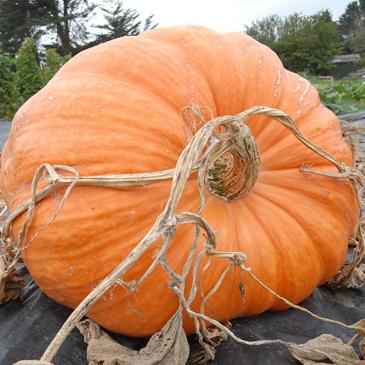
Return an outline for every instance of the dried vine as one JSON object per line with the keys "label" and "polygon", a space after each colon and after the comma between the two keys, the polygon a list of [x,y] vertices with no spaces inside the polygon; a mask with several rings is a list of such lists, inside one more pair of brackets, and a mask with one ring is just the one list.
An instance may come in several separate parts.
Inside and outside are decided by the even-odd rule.
{"label": "dried vine", "polygon": [[[75,169],[65,166],[44,164],[39,167],[33,179],[31,198],[8,216],[4,223],[1,238],[4,253],[11,251],[16,252],[14,257],[7,256],[3,277],[7,277],[13,269],[22,249],[31,243],[57,216],[73,187],[77,185],[87,185],[117,188],[130,188],[172,178],[172,185],[169,198],[163,211],[149,231],[130,253],[80,304],[73,312],[59,331],[41,358],[44,363],[51,362],[57,351],[71,331],[79,322],[91,306],[116,283],[123,283],[130,290],[134,290],[160,265],[166,270],[171,279],[169,285],[179,298],[180,304],[177,314],[168,323],[173,321],[178,326],[182,326],[181,314],[184,309],[194,320],[197,335],[209,358],[214,357],[214,342],[207,323],[216,327],[223,333],[244,344],[253,345],[280,343],[291,349],[299,349],[298,345],[280,340],[245,341],[237,337],[225,326],[204,314],[204,306],[209,297],[215,293],[232,267],[238,267],[264,288],[287,304],[319,319],[355,331],[363,337],[365,330],[363,322],[350,325],[318,316],[280,296],[258,279],[245,264],[247,259],[245,253],[235,252],[220,252],[216,250],[215,235],[208,223],[201,216],[205,200],[205,185],[214,194],[228,200],[234,199],[247,193],[257,177],[259,160],[258,154],[249,129],[243,122],[253,115],[264,115],[273,118],[286,128],[301,142],[310,149],[332,163],[338,170],[338,174],[330,174],[335,178],[345,179],[352,184],[358,197],[359,205],[363,205],[363,189],[365,185],[365,178],[360,172],[338,161],[331,155],[306,139],[289,116],[278,110],[266,107],[253,107],[237,115],[218,117],[207,122],[195,134],[182,152],[174,169],[151,173],[84,177],[80,176]],[[168,264],[166,253],[173,239],[178,224],[195,224],[195,237],[181,274],[175,273]],[[357,287],[364,283],[364,268],[361,263],[364,253],[364,235],[361,223],[363,218],[362,213],[354,235],[356,246],[353,261],[345,265],[335,278],[336,284]],[[28,226],[37,204],[43,199],[62,186],[67,186],[60,204],[48,222],[26,243],[25,240]],[[201,290],[202,276],[209,266],[212,255],[226,260],[230,263],[210,292],[203,296],[199,314],[189,307]],[[198,183],[200,194],[200,206],[197,212],[175,213],[187,180],[194,170],[198,170]],[[163,244],[151,265],[140,279],[125,283],[122,277],[136,262],[161,236]],[[12,222],[25,211],[26,216],[16,244],[11,240],[10,229]],[[203,119],[200,109],[194,105],[186,109],[191,118]],[[197,253],[198,241],[201,229],[205,232],[204,249]],[[186,293],[185,284],[189,272],[193,278],[190,291]],[[209,257],[198,281],[197,274],[204,257]],[[47,186],[37,192],[40,180],[46,180]],[[73,176],[60,175],[61,170],[70,172]],[[231,183],[227,183],[227,178],[241,177]],[[303,172],[321,173],[302,168]],[[239,287],[244,289],[243,282]],[[221,183],[217,184],[217,178]]]}

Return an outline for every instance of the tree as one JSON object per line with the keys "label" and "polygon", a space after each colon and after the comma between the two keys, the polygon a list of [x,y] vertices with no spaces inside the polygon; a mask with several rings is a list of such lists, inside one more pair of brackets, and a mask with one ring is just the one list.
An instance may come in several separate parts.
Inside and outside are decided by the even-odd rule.
{"label": "tree", "polygon": [[339,19],[339,31],[340,29],[342,35],[347,36],[349,36],[358,26],[361,19],[360,11],[360,7],[358,1],[353,1],[347,5],[344,14],[343,13]]}
{"label": "tree", "polygon": [[0,41],[2,42],[4,51],[10,54],[14,55],[26,38],[31,37],[38,41],[45,31],[44,25],[50,0],[20,0],[16,1],[12,0],[0,0]]}
{"label": "tree", "polygon": [[345,10],[344,14],[342,14],[339,20],[339,28],[343,39],[345,51],[349,53],[354,52],[364,52],[365,50],[364,30],[365,26],[365,0],[360,0],[358,1],[354,1],[348,4]]}
{"label": "tree", "polygon": [[0,45],[0,118],[11,119],[18,108],[30,97],[45,85],[68,59],[68,57],[61,57],[53,48],[46,51],[43,63],[43,67],[40,67],[38,55],[35,42],[32,38],[27,38],[23,43],[15,58],[3,52]]}
{"label": "tree", "polygon": [[326,73],[330,67],[330,62],[334,55],[338,54],[341,48],[341,37],[336,23],[332,19],[332,14],[327,10],[309,16],[305,16],[295,13],[286,17],[280,17],[276,15],[267,17],[253,23],[250,27],[246,27],[247,33],[259,41],[267,45],[275,51],[282,60],[286,68],[296,72],[307,70],[315,74]]}
{"label": "tree", "polygon": [[357,29],[357,31],[352,34],[351,35],[348,40],[349,47],[352,52],[359,53],[363,55],[365,55],[365,22],[362,23]]}
{"label": "tree", "polygon": [[40,68],[39,64],[39,60],[35,41],[31,38],[27,38],[22,45],[19,50],[16,56],[15,62],[16,68],[15,80],[15,84],[20,103],[24,102],[33,95],[44,86],[45,81]]}
{"label": "tree", "polygon": [[253,22],[251,26],[247,27],[246,25],[246,33],[248,34],[260,42],[272,48],[273,48],[277,41],[282,38],[283,25],[284,21],[280,16],[276,15],[270,15],[260,20]]}
{"label": "tree", "polygon": [[97,37],[97,42],[110,40],[116,38],[124,36],[132,36],[137,35],[146,30],[155,28],[157,25],[153,20],[153,15],[146,18],[144,22],[140,19],[140,14],[134,9],[124,9],[122,1],[116,0],[109,0],[107,3],[108,7],[102,7],[101,9],[104,13],[104,24],[96,27],[104,32]]}
{"label": "tree", "polygon": [[88,39],[89,34],[86,28],[86,23],[96,7],[94,4],[89,4],[89,0],[21,0],[17,1],[11,0],[0,0],[0,39],[3,43],[6,51],[14,54],[26,37],[31,37],[37,40],[44,34],[48,35],[52,34],[56,36],[55,42],[62,54],[73,54],[77,53],[78,48],[84,44]]}
{"label": "tree", "polygon": [[4,52],[14,54],[20,46],[26,37],[31,36],[31,31],[28,20],[29,16],[30,4],[28,0],[21,1],[7,0],[0,0],[0,41],[2,44]]}
{"label": "tree", "polygon": [[16,90],[14,84],[15,75],[14,74],[14,62],[13,58],[3,52],[2,48],[0,43],[0,118],[11,119],[17,107],[16,98]]}
{"label": "tree", "polygon": [[38,3],[38,7],[43,9],[44,17],[41,25],[49,32],[52,32],[56,37],[55,42],[51,46],[56,47],[59,52],[63,55],[76,54],[83,45],[88,42],[89,34],[86,25],[97,5],[91,3],[87,0],[34,0]]}
{"label": "tree", "polygon": [[45,57],[45,63],[43,69],[44,78],[47,83],[56,73],[61,67],[69,58],[68,56],[63,57],[58,54],[55,49],[51,48],[46,50]]}
{"label": "tree", "polygon": [[[95,2],[86,0],[0,0],[0,38],[3,42],[5,51],[14,54],[27,37],[31,37],[38,42],[45,41],[45,48],[54,48],[62,55],[72,55],[106,40],[127,35],[135,35],[145,30],[156,27],[152,16],[147,17],[144,21],[140,19],[140,15],[135,9],[123,9],[122,1],[108,0],[108,7],[99,5]],[[103,31],[100,35],[91,34],[87,26],[91,18],[99,8],[104,14],[104,23],[97,27]],[[43,34],[47,36],[42,38]]]}

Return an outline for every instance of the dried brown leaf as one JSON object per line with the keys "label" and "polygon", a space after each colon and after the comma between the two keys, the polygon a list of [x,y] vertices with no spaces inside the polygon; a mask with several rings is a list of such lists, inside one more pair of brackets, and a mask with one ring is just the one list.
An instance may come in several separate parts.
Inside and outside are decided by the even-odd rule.
{"label": "dried brown leaf", "polygon": [[87,354],[89,365],[153,365],[157,364],[164,365],[184,365],[188,358],[189,352],[189,348],[185,333],[182,326],[182,321],[181,312],[179,311],[172,317],[160,331],[151,337],[145,348],[138,351],[134,351],[119,344],[103,331],[92,320],[86,320],[76,325],[84,337],[85,342],[88,343]]}
{"label": "dried brown leaf", "polygon": [[218,348],[222,341],[226,341],[228,336],[225,332],[218,328],[214,327],[208,327],[204,332],[204,337],[199,342],[200,348],[191,348],[190,355],[188,360],[188,364],[201,365],[206,365],[209,361],[214,360],[217,346]]}
{"label": "dried brown leaf", "polygon": [[22,288],[26,280],[13,268],[10,273],[6,275],[5,272],[5,264],[2,256],[0,254],[0,306],[6,303],[9,301],[17,299],[19,296]]}
{"label": "dried brown leaf", "polygon": [[227,334],[218,328],[214,327],[209,327],[204,333],[205,341],[212,345],[215,348],[219,347],[220,343],[227,340]]}
{"label": "dried brown leaf", "polygon": [[305,365],[326,365],[330,364],[337,365],[365,365],[365,361],[359,359],[356,353],[352,347],[342,342],[342,340],[332,335],[324,334],[311,340],[304,344],[301,345],[291,344],[287,346],[292,355],[300,362]]}

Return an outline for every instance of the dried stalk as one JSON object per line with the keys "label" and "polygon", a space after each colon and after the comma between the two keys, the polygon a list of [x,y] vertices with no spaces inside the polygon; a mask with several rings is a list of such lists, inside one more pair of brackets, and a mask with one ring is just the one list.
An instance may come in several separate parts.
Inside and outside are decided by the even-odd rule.
{"label": "dried stalk", "polygon": [[[203,346],[208,337],[205,322],[212,324],[239,342],[252,345],[258,345],[272,343],[280,343],[289,347],[295,345],[281,340],[245,341],[238,338],[222,324],[204,314],[205,303],[217,290],[231,267],[238,266],[268,291],[291,306],[304,311],[318,319],[333,323],[362,334],[363,326],[347,325],[340,322],[320,317],[286,300],[259,281],[245,264],[246,258],[245,254],[237,252],[217,252],[216,248],[214,232],[201,216],[204,205],[204,185],[214,194],[226,200],[235,199],[247,193],[254,183],[258,173],[259,157],[249,129],[243,122],[253,115],[264,115],[274,119],[291,131],[294,136],[310,149],[335,165],[340,173],[333,176],[344,178],[353,185],[358,197],[359,204],[363,202],[362,193],[364,178],[359,172],[338,161],[334,157],[310,142],[300,132],[292,119],[281,111],[266,107],[253,107],[238,115],[218,117],[208,122],[195,134],[182,152],[177,162],[175,169],[143,174],[80,177],[75,170],[66,166],[52,166],[45,164],[38,169],[33,180],[31,199],[20,206],[6,219],[2,232],[2,241],[8,251],[9,246],[9,229],[13,221],[23,212],[27,212],[25,221],[19,236],[17,254],[36,237],[25,243],[27,228],[37,203],[62,186],[67,186],[60,206],[42,230],[53,221],[74,185],[101,186],[115,188],[130,188],[172,178],[172,185],[169,198],[163,211],[149,231],[130,253],[80,304],[73,312],[59,331],[41,358],[41,361],[50,362],[70,332],[86,313],[92,305],[116,283],[121,282],[125,283],[130,290],[134,290],[160,265],[167,271],[171,278],[170,286],[179,297],[180,305],[194,320],[198,336]],[[167,263],[166,252],[171,244],[178,224],[194,224],[196,228],[194,241],[181,274],[175,273]],[[223,272],[217,283],[203,299],[200,314],[191,310],[190,306],[198,293],[198,270],[202,260],[206,255],[208,259],[201,275],[203,275],[210,263],[209,257],[214,256],[227,259],[231,262]],[[185,185],[191,174],[198,167],[198,184],[201,198],[200,207],[197,213],[188,212],[176,215],[176,210]],[[153,262],[140,279],[128,283],[123,282],[123,276],[137,261],[161,236],[163,244]],[[358,241],[356,262],[347,277],[352,275],[364,255],[364,237],[360,223],[356,232]],[[199,233],[201,229],[206,233],[204,249],[196,256],[196,250],[198,245]],[[194,106],[186,109],[193,118],[203,119],[200,109]],[[189,293],[185,293],[185,281],[189,272],[193,273],[192,287]],[[37,188],[41,178],[49,184],[37,193]],[[61,175],[55,170],[66,170],[74,175],[70,177]],[[7,266],[13,268],[14,261]],[[250,160],[248,169],[242,167],[247,165]]]}

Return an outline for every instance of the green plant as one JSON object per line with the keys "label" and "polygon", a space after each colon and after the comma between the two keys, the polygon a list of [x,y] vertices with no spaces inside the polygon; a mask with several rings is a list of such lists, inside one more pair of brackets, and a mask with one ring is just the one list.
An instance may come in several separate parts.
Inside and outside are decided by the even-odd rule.
{"label": "green plant", "polygon": [[65,56],[63,57],[59,55],[55,49],[51,48],[46,50],[45,57],[45,64],[43,68],[43,72],[46,83],[47,82],[51,79],[60,68],[62,65],[68,61],[70,57],[69,56]]}
{"label": "green plant", "polygon": [[0,44],[0,118],[11,119],[18,106],[16,100],[16,90],[14,82],[15,75],[14,74],[14,62],[13,58],[3,52]]}
{"label": "green plant", "polygon": [[319,92],[322,103],[325,105],[337,114],[350,113],[365,110],[365,81],[359,80],[337,80],[333,81],[327,80],[321,80],[312,76],[310,79]]}
{"label": "green plant", "polygon": [[16,56],[15,63],[16,67],[15,84],[19,98],[20,105],[28,99],[44,86],[45,82],[44,77],[42,74],[41,69],[39,65],[39,58],[35,41],[31,38],[27,38],[23,43],[18,52]]}
{"label": "green plant", "polygon": [[275,15],[267,17],[255,22],[250,26],[245,28],[247,33],[259,41],[267,45],[275,51],[283,62],[285,67],[294,72],[303,71],[307,70],[314,74],[323,74],[327,73],[331,66],[330,62],[335,55],[338,54],[341,48],[341,39],[336,22],[333,20],[330,12],[327,10],[316,13],[310,16],[306,16],[296,13],[290,15],[286,17],[280,17]]}
{"label": "green plant", "polygon": [[0,43],[0,118],[8,119],[12,119],[16,110],[29,98],[42,88],[54,75],[64,63],[69,60],[69,56],[62,57],[53,49],[48,49],[45,54],[43,67],[41,67],[36,45],[33,39],[28,38],[18,51],[16,57],[11,56],[3,51]]}

